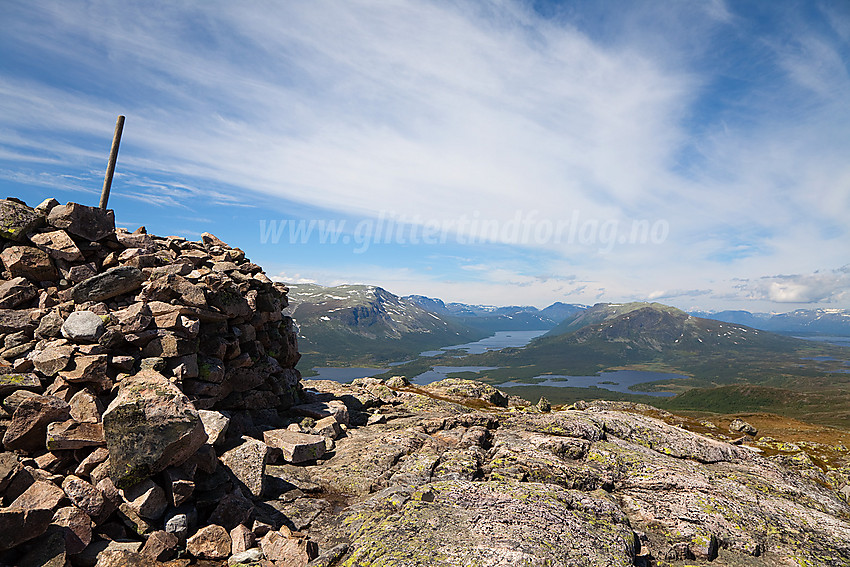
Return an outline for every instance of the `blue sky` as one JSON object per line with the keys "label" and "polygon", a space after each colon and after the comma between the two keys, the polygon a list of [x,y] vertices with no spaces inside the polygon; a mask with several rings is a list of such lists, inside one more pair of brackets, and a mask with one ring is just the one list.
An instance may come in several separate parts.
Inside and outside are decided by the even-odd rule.
{"label": "blue sky", "polygon": [[803,307],[850,307],[850,1],[473,1],[147,2],[3,0],[0,17],[0,189],[33,205],[48,197],[97,205],[116,115],[127,117],[110,204],[119,225],[196,239],[207,230],[240,248],[282,282],[373,283],[400,294],[414,293],[473,303],[546,305],[554,301],[592,304],[599,301],[654,300],[686,308],[786,311]]}

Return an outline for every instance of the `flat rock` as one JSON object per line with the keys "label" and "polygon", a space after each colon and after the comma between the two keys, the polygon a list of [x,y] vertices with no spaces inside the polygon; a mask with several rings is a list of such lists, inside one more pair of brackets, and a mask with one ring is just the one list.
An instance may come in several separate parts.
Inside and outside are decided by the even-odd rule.
{"label": "flat rock", "polygon": [[47,376],[54,376],[59,372],[65,369],[69,363],[75,350],[74,345],[62,345],[58,346],[49,346],[43,350],[36,353],[32,358],[33,363],[36,370]]}
{"label": "flat rock", "polygon": [[5,334],[12,333],[27,329],[35,329],[38,325],[33,319],[29,311],[22,309],[0,309],[0,333]]}
{"label": "flat rock", "polygon": [[30,234],[30,241],[43,251],[53,258],[69,262],[76,262],[84,259],[83,254],[68,234],[62,230],[49,231],[51,232]]}
{"label": "flat rock", "polygon": [[64,205],[58,205],[52,208],[47,217],[48,223],[55,228],[62,229],[71,234],[90,241],[99,241],[115,232],[114,212],[110,210],[103,210],[99,208],[72,203]]}
{"label": "flat rock", "polygon": [[23,400],[14,413],[3,438],[3,445],[8,450],[36,451],[44,448],[47,428],[50,423],[57,421],[66,421],[70,416],[70,405],[57,397],[49,396],[37,396]]}
{"label": "flat rock", "polygon": [[111,268],[100,274],[94,276],[77,284],[71,291],[71,297],[75,303],[84,303],[88,301],[101,301],[125,294],[140,288],[144,279],[142,272],[138,268],[127,266],[120,266]]}
{"label": "flat rock", "polygon": [[472,404],[478,404],[491,405],[499,407],[508,407],[508,396],[492,386],[477,381],[451,378],[435,382],[421,388],[434,394],[448,398],[459,403]]}
{"label": "flat rock", "polygon": [[283,452],[283,456],[286,461],[293,463],[298,463],[315,460],[323,456],[326,450],[324,437],[296,432],[285,429],[269,430],[263,433],[265,444],[271,447],[279,449]]}
{"label": "flat rock", "polygon": [[[479,564],[493,566],[508,566],[521,564],[563,566],[585,565],[630,566],[634,564],[634,536],[626,518],[613,498],[601,491],[593,494],[567,490],[557,486],[538,483],[486,483],[463,481],[448,481],[431,484],[411,491],[409,500],[392,493],[380,493],[345,514],[342,526],[353,535],[350,563],[367,565],[393,556],[406,558],[410,565],[450,566]],[[404,521],[386,521],[393,517]]]}
{"label": "flat rock", "polygon": [[65,497],[65,493],[57,486],[50,481],[37,480],[31,485],[19,496],[10,504],[9,508],[21,508],[26,510],[45,509],[53,511],[59,508],[59,504]]}
{"label": "flat rock", "polygon": [[72,419],[62,422],[53,422],[47,426],[46,447],[49,451],[72,450],[88,447],[95,447],[105,445],[102,423],[78,422]]}
{"label": "flat rock", "polygon": [[128,487],[170,466],[180,465],[203,445],[207,439],[200,417],[188,398],[170,381],[156,371],[146,370],[126,379],[122,382],[117,396],[110,404],[103,416],[104,433],[109,451],[110,475],[118,488]]}
{"label": "flat rock", "polygon": [[22,543],[40,536],[45,533],[53,518],[54,512],[50,509],[26,509],[9,507],[0,509],[0,551],[10,549]]}

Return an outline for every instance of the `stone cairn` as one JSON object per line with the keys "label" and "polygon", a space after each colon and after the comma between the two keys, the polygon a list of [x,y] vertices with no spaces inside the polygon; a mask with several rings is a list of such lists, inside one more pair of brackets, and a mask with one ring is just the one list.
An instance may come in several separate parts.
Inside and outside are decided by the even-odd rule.
{"label": "stone cairn", "polygon": [[[287,527],[286,517],[262,502],[269,492],[265,463],[310,461],[321,455],[348,417],[336,407],[302,406],[296,335],[292,320],[280,313],[287,304],[286,287],[269,279],[244,253],[206,232],[199,242],[116,229],[113,211],[50,199],[33,208],[14,198],[0,200],[0,261],[3,269],[0,294],[0,565],[100,566],[168,562],[176,566],[194,564],[197,560],[304,564],[316,554],[315,544]],[[291,416],[298,408],[316,427],[305,431]]]}

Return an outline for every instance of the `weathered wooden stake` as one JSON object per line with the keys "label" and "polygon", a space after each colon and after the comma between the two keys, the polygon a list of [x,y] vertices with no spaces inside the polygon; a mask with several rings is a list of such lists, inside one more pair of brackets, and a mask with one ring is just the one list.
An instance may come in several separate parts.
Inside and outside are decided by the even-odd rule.
{"label": "weathered wooden stake", "polygon": [[124,124],[125,116],[119,114],[116,124],[106,173],[100,201],[100,209],[106,210],[117,159],[118,152]]}

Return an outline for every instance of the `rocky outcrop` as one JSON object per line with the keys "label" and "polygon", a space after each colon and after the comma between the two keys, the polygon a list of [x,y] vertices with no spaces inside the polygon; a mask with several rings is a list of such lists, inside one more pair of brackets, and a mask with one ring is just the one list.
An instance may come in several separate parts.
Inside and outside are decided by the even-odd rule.
{"label": "rocky outcrop", "polygon": [[[344,543],[348,551],[333,565],[657,565],[850,565],[850,507],[839,489],[847,480],[840,480],[850,464],[846,450],[830,475],[811,480],[786,465],[783,457],[765,458],[756,445],[735,445],[684,429],[683,420],[647,406],[598,402],[544,413],[535,407],[480,407],[479,386],[470,383],[468,400],[423,399],[421,390],[398,388],[388,395],[386,386],[373,379],[362,379],[349,386],[319,381],[304,382],[322,400],[322,389],[348,401],[354,423],[368,422],[358,413],[381,414],[386,422],[352,429],[337,442],[332,458],[300,468],[298,478],[321,485],[328,495],[347,494],[349,506],[338,514],[320,512],[308,528],[322,551]],[[434,385],[436,391],[461,388],[454,382]]]}

